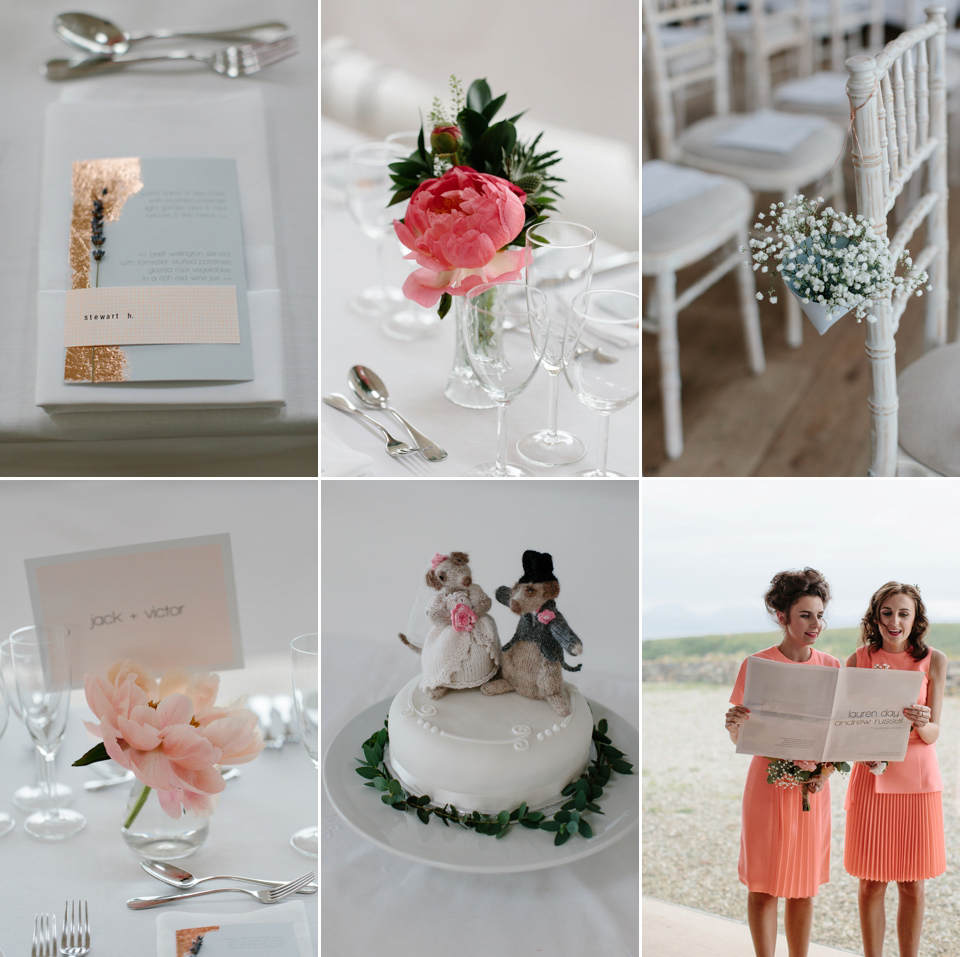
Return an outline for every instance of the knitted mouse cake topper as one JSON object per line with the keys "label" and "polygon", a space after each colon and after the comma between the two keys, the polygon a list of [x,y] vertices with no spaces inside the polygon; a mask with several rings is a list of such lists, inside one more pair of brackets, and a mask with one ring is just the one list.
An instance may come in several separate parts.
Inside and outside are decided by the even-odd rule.
{"label": "knitted mouse cake topper", "polygon": [[438,592],[426,606],[425,613],[433,625],[424,640],[422,650],[407,640],[406,635],[400,634],[401,641],[422,655],[422,673],[420,688],[432,698],[440,698],[450,689],[477,687],[496,675],[500,660],[500,643],[495,620],[488,614],[492,602],[479,585],[473,582],[468,555],[464,552],[452,552],[448,555],[437,553],[431,561],[431,568],[425,573],[425,584]]}
{"label": "knitted mouse cake topper", "polygon": [[553,569],[553,560],[550,554],[527,550],[522,555],[523,573],[513,587],[501,586],[496,591],[496,599],[520,616],[514,636],[502,649],[499,676],[480,687],[485,694],[492,695],[513,691],[530,698],[546,700],[560,716],[570,715],[570,707],[563,685],[563,670],[579,671],[582,666],[570,667],[564,660],[564,650],[574,657],[582,652],[582,643],[556,607],[560,586]]}

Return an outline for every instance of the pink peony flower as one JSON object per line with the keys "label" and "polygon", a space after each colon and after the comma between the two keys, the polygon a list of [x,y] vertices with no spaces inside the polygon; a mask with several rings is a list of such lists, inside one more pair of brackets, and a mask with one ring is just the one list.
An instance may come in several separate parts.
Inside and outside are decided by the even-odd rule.
{"label": "pink peony flower", "polygon": [[454,628],[457,632],[468,631],[472,631],[477,620],[477,616],[469,606],[463,603],[458,603],[453,609],[451,613],[451,621]]}
{"label": "pink peony flower", "polygon": [[818,762],[806,760],[798,760],[794,762],[799,769],[806,771],[812,772],[816,771]]}
{"label": "pink peony flower", "polygon": [[244,708],[217,708],[215,702],[220,678],[211,674],[188,675],[177,671],[168,673],[158,683],[144,667],[125,661],[112,666],[105,677],[85,676],[86,701],[100,723],[84,722],[90,732],[103,740],[106,751],[114,761],[133,772],[139,781],[155,790],[166,814],[178,818],[182,806],[195,814],[212,811],[213,797],[223,790],[225,785],[217,765],[247,763],[259,754],[264,745],[255,714]]}
{"label": "pink peony flower", "polygon": [[415,260],[422,268],[414,271],[404,283],[403,292],[406,297],[428,308],[436,304],[444,293],[462,296],[475,286],[518,279],[526,261],[525,249],[503,249],[521,233],[525,219],[524,205],[526,194],[507,180],[475,171],[467,167],[457,166],[438,178],[422,182],[411,197],[403,223],[395,219],[394,226],[399,241],[411,251],[404,258]]}
{"label": "pink peony flower", "polygon": [[545,625],[555,619],[556,615],[551,611],[547,609],[537,612],[537,618],[540,623]]}

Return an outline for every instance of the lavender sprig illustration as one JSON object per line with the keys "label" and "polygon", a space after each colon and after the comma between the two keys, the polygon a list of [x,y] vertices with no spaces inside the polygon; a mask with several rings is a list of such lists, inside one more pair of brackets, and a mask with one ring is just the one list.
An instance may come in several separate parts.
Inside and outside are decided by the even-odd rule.
{"label": "lavender sprig illustration", "polygon": [[199,952],[203,942],[203,935],[199,935],[194,941],[188,953],[192,955],[199,954]]}
{"label": "lavender sprig illustration", "polygon": [[[103,200],[98,198],[93,201],[93,210],[91,224],[91,242],[93,246],[92,255],[97,264],[95,286],[98,286],[99,276],[99,264],[105,253],[102,247],[105,241],[103,233]],[[105,186],[102,191],[101,196],[107,194],[108,190]]]}

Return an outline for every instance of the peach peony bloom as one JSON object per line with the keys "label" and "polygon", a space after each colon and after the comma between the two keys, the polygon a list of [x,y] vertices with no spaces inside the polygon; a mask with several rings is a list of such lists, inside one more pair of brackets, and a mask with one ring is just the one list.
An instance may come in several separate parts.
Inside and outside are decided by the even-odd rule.
{"label": "peach peony bloom", "polygon": [[166,814],[178,818],[182,807],[196,814],[212,811],[214,797],[225,787],[218,765],[246,763],[256,757],[264,747],[256,716],[246,708],[216,708],[215,701],[220,679],[216,675],[170,672],[155,682],[147,669],[128,660],[113,665],[105,678],[87,675],[85,681],[86,701],[100,723],[84,722],[89,732],[102,739],[108,755],[156,792]]}
{"label": "peach peony bloom", "polygon": [[411,196],[403,222],[394,220],[395,231],[401,243],[412,251],[404,257],[415,260],[422,268],[414,271],[404,282],[403,293],[408,298],[427,308],[436,304],[444,293],[463,297],[475,286],[518,279],[526,261],[526,249],[504,249],[520,233],[525,221],[525,193],[509,181],[458,165],[439,178],[423,181]]}

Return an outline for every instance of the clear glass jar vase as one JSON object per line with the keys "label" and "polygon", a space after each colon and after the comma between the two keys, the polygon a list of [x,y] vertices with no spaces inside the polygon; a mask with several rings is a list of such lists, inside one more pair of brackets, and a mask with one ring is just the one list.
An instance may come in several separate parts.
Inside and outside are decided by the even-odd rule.
{"label": "clear glass jar vase", "polygon": [[172,818],[162,809],[159,799],[153,789],[135,781],[122,817],[121,832],[127,845],[142,857],[161,860],[171,860],[183,858],[195,852],[207,839],[209,827],[209,817],[205,815],[199,816],[184,813],[178,818]]}
{"label": "clear glass jar vase", "polygon": [[461,315],[465,307],[464,296],[454,296],[451,314],[455,327],[455,349],[453,366],[449,372],[443,395],[452,403],[465,408],[478,409],[496,408],[496,404],[486,393],[471,369],[461,331]]}

